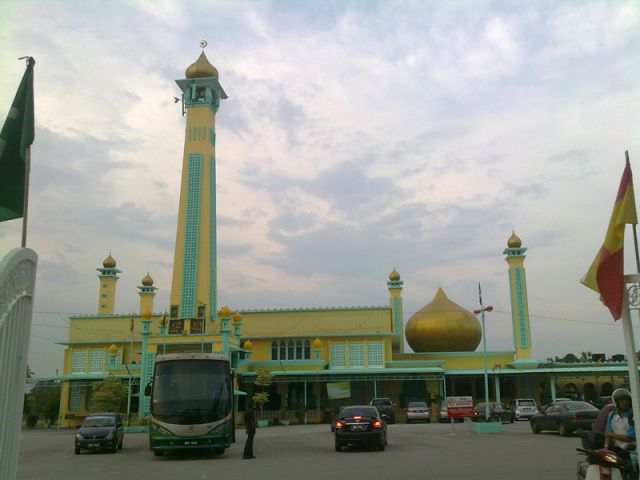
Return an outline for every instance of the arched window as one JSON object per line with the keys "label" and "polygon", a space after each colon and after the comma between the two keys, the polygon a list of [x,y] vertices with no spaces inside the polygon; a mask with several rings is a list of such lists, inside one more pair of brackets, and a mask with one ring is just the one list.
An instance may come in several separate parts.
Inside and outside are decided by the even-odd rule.
{"label": "arched window", "polygon": [[277,342],[273,341],[271,345],[271,359],[273,360],[277,360],[278,358],[278,347]]}
{"label": "arched window", "polygon": [[283,341],[281,341],[279,345],[279,359],[282,360],[286,360],[286,343]]}
{"label": "arched window", "polygon": [[310,359],[310,353],[311,349],[310,342],[311,341],[307,340],[304,343],[304,359]]}
{"label": "arched window", "polygon": [[303,350],[302,343],[299,339],[296,343],[296,347],[295,358],[298,359],[302,359],[303,357]]}
{"label": "arched window", "polygon": [[294,351],[294,344],[292,340],[291,339],[288,343],[287,359],[289,360],[293,360],[295,358]]}

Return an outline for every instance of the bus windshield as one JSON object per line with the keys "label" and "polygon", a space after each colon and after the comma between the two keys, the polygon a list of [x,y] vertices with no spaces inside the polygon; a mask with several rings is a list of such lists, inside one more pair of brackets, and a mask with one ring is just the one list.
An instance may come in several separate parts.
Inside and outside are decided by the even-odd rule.
{"label": "bus windshield", "polygon": [[168,361],[156,363],[151,408],[151,414],[159,420],[173,424],[183,425],[207,423],[223,419],[228,415],[231,410],[230,376],[227,362],[194,359],[192,360]]}

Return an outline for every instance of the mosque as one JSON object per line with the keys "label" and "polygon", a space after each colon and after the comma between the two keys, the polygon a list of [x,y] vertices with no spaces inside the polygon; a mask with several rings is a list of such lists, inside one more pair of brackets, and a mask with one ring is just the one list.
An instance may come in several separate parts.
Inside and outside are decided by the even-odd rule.
{"label": "mosque", "polygon": [[[219,81],[219,74],[203,52],[186,70],[184,78],[175,81],[182,92],[182,102],[186,123],[180,199],[169,309],[167,314],[154,312],[155,285],[151,275],[145,274],[138,287],[139,312],[133,315],[115,313],[116,285],[121,272],[110,253],[97,270],[99,282],[97,315],[70,316],[68,339],[65,343],[63,375],[54,378],[63,382],[60,412],[62,426],[72,426],[92,410],[91,395],[93,384],[110,376],[120,378],[129,388],[127,412],[142,418],[149,413],[149,398],[140,393],[151,378],[156,354],[194,351],[223,353],[229,358],[241,389],[250,391],[258,369],[266,368],[274,375],[266,411],[305,409],[308,421],[325,421],[327,413],[343,403],[364,403],[375,397],[390,397],[396,405],[396,418],[401,419],[408,401],[425,400],[435,406],[450,396],[471,395],[476,402],[484,400],[484,374],[488,371],[490,399],[505,402],[513,398],[535,398],[540,405],[562,396],[591,398],[609,394],[624,382],[627,362],[588,362],[568,364],[532,359],[532,343],[524,262],[526,249],[514,231],[503,250],[507,264],[512,316],[513,349],[485,352],[480,347],[483,332],[477,316],[461,307],[440,288],[432,299],[403,325],[402,278],[394,267],[387,279],[388,299],[383,306],[233,310],[219,304],[217,296],[215,117],[222,100],[228,98]],[[405,339],[413,351],[405,351]]]}

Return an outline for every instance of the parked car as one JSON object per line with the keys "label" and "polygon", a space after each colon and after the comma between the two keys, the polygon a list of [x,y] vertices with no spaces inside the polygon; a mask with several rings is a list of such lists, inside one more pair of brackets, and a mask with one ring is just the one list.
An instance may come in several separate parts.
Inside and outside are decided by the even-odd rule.
{"label": "parked car", "polygon": [[360,445],[377,446],[380,450],[384,450],[387,443],[387,428],[386,423],[383,419],[381,414],[376,407],[368,405],[361,406],[349,406],[343,408],[336,422],[335,429],[335,451],[340,452],[344,446],[353,445]]}
{"label": "parked car", "polygon": [[406,411],[406,424],[410,423],[414,421],[423,421],[429,424],[430,420],[430,410],[426,402],[418,401],[409,402],[408,407]]}
{"label": "parked car", "polygon": [[613,403],[612,396],[600,396],[593,401],[593,405],[597,408],[601,409],[605,406]]}
{"label": "parked car", "polygon": [[553,402],[549,405],[540,413],[532,417],[530,421],[531,429],[533,433],[537,434],[544,430],[557,431],[563,436],[567,436],[577,429],[582,429],[587,430],[591,429],[599,414],[599,410],[591,404],[581,401],[560,401],[558,402]]}
{"label": "parked car", "polygon": [[369,404],[369,405],[377,407],[381,415],[383,415],[389,423],[395,423],[395,418],[394,405],[390,398],[373,398]]}
{"label": "parked car", "polygon": [[118,449],[122,449],[123,444],[124,432],[123,422],[121,416],[116,413],[95,413],[87,416],[81,426],[79,427],[75,437],[75,454],[80,454],[81,450],[108,450],[115,453]]}
{"label": "parked car", "polygon": [[[512,411],[505,406],[501,403],[497,402],[489,402],[489,418],[496,420],[498,420],[502,423],[513,423],[513,418]],[[474,408],[474,418],[484,418],[486,414],[486,407],[487,403],[478,403]]]}
{"label": "parked car", "polygon": [[514,421],[525,419],[526,420],[530,419],[534,415],[538,413],[538,409],[534,399],[514,399],[509,403],[509,408],[512,412],[512,417]]}
{"label": "parked car", "polygon": [[346,407],[342,406],[341,406],[337,409],[336,413],[333,414],[331,422],[331,432],[334,432],[335,430],[335,425],[337,420],[340,415],[342,410]]}

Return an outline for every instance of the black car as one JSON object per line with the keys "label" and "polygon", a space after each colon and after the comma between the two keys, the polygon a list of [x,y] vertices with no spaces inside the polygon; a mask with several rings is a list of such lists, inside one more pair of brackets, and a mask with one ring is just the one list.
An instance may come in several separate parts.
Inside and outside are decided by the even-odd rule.
{"label": "black car", "polygon": [[599,411],[596,407],[586,402],[580,401],[562,401],[560,402],[554,402],[545,407],[542,412],[532,417],[530,421],[530,425],[532,432],[537,434],[544,430],[558,431],[563,436],[568,436],[574,431],[578,429],[590,430],[598,417]]}
{"label": "black car", "polygon": [[386,424],[377,408],[369,405],[353,406],[344,407],[340,413],[335,425],[335,451],[340,452],[344,446],[353,445],[377,446],[380,450],[384,450],[387,443],[387,429]]}
{"label": "black car", "polygon": [[124,430],[122,419],[120,415],[116,413],[95,413],[87,416],[77,432],[75,438],[75,454],[80,454],[81,450],[108,450],[115,453],[117,449],[122,449],[123,444]]}
{"label": "black car", "polygon": [[395,423],[395,416],[394,405],[390,398],[375,398],[370,401],[369,405],[377,407],[381,415],[383,415],[388,423]]}
{"label": "black car", "polygon": [[[489,402],[489,418],[498,421],[498,420],[502,423],[513,423],[513,412],[502,404],[498,402]],[[478,403],[474,408],[474,418],[485,418],[486,414],[486,407],[487,403]]]}

